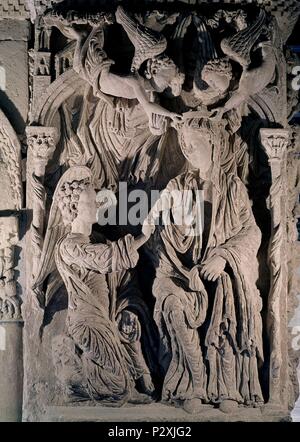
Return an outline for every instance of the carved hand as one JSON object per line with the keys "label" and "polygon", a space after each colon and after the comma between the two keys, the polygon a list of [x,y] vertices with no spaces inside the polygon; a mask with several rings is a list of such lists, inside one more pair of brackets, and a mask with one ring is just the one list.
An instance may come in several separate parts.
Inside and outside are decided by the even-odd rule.
{"label": "carved hand", "polygon": [[225,259],[219,256],[216,255],[210,258],[209,258],[203,262],[200,271],[200,275],[205,279],[209,281],[216,281],[216,280],[221,274],[224,270],[225,269],[226,261]]}
{"label": "carved hand", "polygon": [[173,123],[177,124],[181,122],[182,122],[183,118],[183,116],[179,114],[175,113],[171,113],[170,116],[171,120],[172,118]]}
{"label": "carved hand", "polygon": [[149,218],[150,219],[147,218],[144,222],[142,228],[142,234],[135,238],[134,245],[137,251],[142,245],[146,243],[155,230],[155,223]]}
{"label": "carved hand", "polygon": [[210,119],[216,121],[220,121],[223,117],[224,113],[226,113],[226,109],[224,108],[216,108],[218,109],[214,109],[211,114]]}
{"label": "carved hand", "polygon": [[143,224],[142,229],[142,231],[143,235],[149,239],[152,234],[154,233],[155,229],[155,220],[151,217],[147,217]]}

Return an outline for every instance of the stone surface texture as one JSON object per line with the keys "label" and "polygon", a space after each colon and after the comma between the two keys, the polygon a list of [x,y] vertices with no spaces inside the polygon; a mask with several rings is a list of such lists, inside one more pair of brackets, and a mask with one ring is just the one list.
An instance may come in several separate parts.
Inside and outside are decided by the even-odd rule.
{"label": "stone surface texture", "polygon": [[61,0],[0,0],[0,371],[0,421],[193,422],[288,422],[300,420],[298,367],[300,350],[299,279],[300,257],[298,236],[300,163],[299,91],[295,84],[295,68],[300,62],[287,44],[300,15],[299,1],[225,0],[140,1],[136,2]]}

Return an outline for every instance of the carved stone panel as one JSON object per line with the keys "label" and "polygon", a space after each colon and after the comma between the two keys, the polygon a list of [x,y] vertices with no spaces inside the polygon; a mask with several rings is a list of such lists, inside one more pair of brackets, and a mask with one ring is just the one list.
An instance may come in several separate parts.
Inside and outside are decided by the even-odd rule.
{"label": "carved stone panel", "polygon": [[[9,106],[0,112],[0,263],[0,321],[24,321],[24,346],[23,421],[69,420],[105,420],[110,406],[111,419],[120,420],[125,412],[134,419],[200,421],[276,421],[289,420],[298,395],[297,368],[299,356],[290,322],[297,307],[297,232],[299,181],[299,93],[291,86],[295,57],[286,48],[300,12],[298,2],[234,0],[208,2],[200,0],[127,2],[85,1],[49,0],[16,1],[0,4],[0,48],[7,49],[1,37],[4,30],[21,42],[22,84],[31,96],[23,101],[8,87],[11,78],[0,77],[0,90]],[[19,331],[15,327],[14,356],[19,348]],[[13,70],[10,59],[5,72]]]}

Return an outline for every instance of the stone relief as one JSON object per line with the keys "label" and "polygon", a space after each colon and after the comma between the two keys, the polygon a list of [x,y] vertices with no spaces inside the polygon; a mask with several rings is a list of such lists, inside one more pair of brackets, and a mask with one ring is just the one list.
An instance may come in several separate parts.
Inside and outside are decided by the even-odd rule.
{"label": "stone relief", "polygon": [[[169,225],[160,232],[157,259],[157,269],[153,289],[156,300],[154,314],[160,333],[160,350],[161,362],[166,371],[162,396],[164,400],[183,401],[186,411],[197,413],[202,404],[207,402],[220,403],[222,409],[227,411],[240,403],[247,405],[258,406],[264,403],[257,370],[263,359],[261,310],[262,302],[255,283],[258,272],[258,263],[256,257],[261,242],[261,234],[254,220],[246,188],[235,174],[224,174],[220,168],[220,153],[222,144],[229,141],[225,129],[226,123],[222,121],[216,123],[206,118],[187,121],[180,131],[181,148],[189,164],[189,170],[170,181],[166,189],[171,196],[174,190],[181,192],[190,189],[196,193],[197,188],[204,191],[204,229],[202,234],[188,235],[189,225]],[[151,212],[152,223],[166,203],[172,210],[177,201],[168,201],[162,196]],[[205,368],[201,347],[205,348],[208,369]],[[192,201],[193,209],[197,211],[197,198]],[[200,337],[203,328],[203,343]]]}
{"label": "stone relief", "polygon": [[22,206],[21,164],[21,146],[17,136],[6,117],[0,109],[0,143],[1,151],[0,155],[1,183],[2,194],[0,204],[0,209],[2,213],[0,219],[0,261],[1,265],[0,276],[0,285],[1,289],[0,300],[0,319],[21,319],[20,299],[17,293],[14,267],[16,266],[15,255],[15,247],[19,241],[19,225],[18,212]]}
{"label": "stone relief", "polygon": [[[299,356],[292,346],[288,323],[296,305],[297,283],[296,272],[299,181],[299,130],[294,118],[300,97],[289,86],[294,58],[284,46],[290,33],[278,17],[276,1],[270,6],[235,2],[232,8],[218,2],[211,8],[202,7],[202,1],[183,7],[149,3],[140,8],[121,2],[95,6],[77,1],[71,9],[66,1],[42,1],[22,10],[25,19],[31,18],[34,38],[29,46],[28,79],[30,97],[23,155],[26,159],[26,246],[23,251],[25,281],[22,298],[17,291],[16,252],[20,239],[19,220],[23,205],[21,134],[16,134],[0,110],[0,164],[3,195],[0,199],[0,320],[24,320],[24,420],[43,420],[51,407],[142,406],[152,403],[179,408],[184,414],[199,417],[211,412],[238,417],[241,410],[255,410],[257,419],[287,419],[299,393],[295,375]],[[113,210],[119,211],[116,221],[101,225],[100,215],[108,219]],[[133,212],[139,221],[131,222]]]}
{"label": "stone relief", "polygon": [[149,236],[148,232],[135,239],[129,234],[115,242],[92,243],[90,237],[97,213],[96,194],[92,184],[91,169],[79,166],[70,168],[62,177],[57,186],[54,196],[48,224],[48,230],[54,230],[63,224],[67,233],[61,237],[61,230],[54,251],[56,265],[68,292],[68,313],[66,322],[67,334],[75,342],[72,366],[79,365],[80,358],[82,378],[79,384],[72,384],[68,386],[77,395],[110,402],[126,400],[131,392],[133,382],[139,380],[148,395],[154,391],[150,373],[143,356],[140,343],[141,329],[137,314],[130,309],[136,309],[132,294],[126,299],[115,299],[105,276],[135,267],[139,257],[137,251],[147,240]]}

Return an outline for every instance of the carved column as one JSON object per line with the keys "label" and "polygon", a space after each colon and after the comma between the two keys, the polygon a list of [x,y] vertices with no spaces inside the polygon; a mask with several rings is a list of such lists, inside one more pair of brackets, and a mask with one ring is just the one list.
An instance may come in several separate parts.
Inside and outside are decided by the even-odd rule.
{"label": "carved column", "polygon": [[46,197],[44,185],[45,174],[45,170],[48,162],[52,157],[55,150],[58,137],[58,132],[56,128],[52,127],[29,126],[26,130],[28,142],[28,146],[30,150],[30,155],[32,159],[31,189],[32,191],[32,208],[33,212],[32,217],[32,236],[31,234],[33,255],[32,258],[32,269],[31,273],[33,278],[35,277],[39,262],[43,245],[44,222]]}
{"label": "carved column", "polygon": [[272,181],[269,198],[269,207],[271,215],[271,236],[268,254],[271,278],[268,300],[268,309],[267,324],[270,347],[269,398],[269,405],[287,408],[287,363],[288,359],[286,334],[287,330],[287,277],[286,234],[286,205],[284,199],[286,196],[285,185],[286,187],[286,166],[287,148],[289,141],[289,131],[282,129],[261,129],[260,134],[263,147],[267,155],[272,177]]}
{"label": "carved column", "polygon": [[0,365],[1,369],[0,386],[0,421],[20,421],[22,414],[23,365],[22,362],[22,333],[23,323],[21,315],[20,303],[20,299],[17,293],[14,266],[15,268],[15,246],[19,240],[18,218],[14,216],[0,218],[0,322]]}

